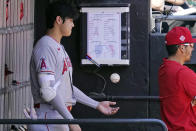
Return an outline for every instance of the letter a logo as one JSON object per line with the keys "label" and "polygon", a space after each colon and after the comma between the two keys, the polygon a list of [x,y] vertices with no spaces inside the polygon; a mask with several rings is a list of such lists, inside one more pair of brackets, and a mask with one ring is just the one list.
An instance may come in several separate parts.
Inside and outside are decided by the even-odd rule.
{"label": "letter a logo", "polygon": [[64,74],[65,71],[67,71],[67,66],[65,61],[64,60],[64,65],[62,74]]}
{"label": "letter a logo", "polygon": [[46,69],[46,66],[44,58],[42,58],[41,67],[41,69],[44,68]]}

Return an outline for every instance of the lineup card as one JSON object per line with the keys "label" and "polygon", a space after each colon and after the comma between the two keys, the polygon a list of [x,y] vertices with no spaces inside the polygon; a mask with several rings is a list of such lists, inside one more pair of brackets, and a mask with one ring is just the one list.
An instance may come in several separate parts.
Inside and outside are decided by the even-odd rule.
{"label": "lineup card", "polygon": [[88,35],[87,40],[87,51],[88,55],[92,57],[94,60],[107,59],[121,59],[121,12],[100,12],[96,13],[94,12],[92,13],[88,13],[87,22],[87,31]]}
{"label": "lineup card", "polygon": [[97,63],[103,65],[113,66],[114,65],[129,65],[129,60],[128,56],[129,48],[129,39],[127,36],[128,30],[130,30],[129,24],[129,5],[125,6],[121,6],[103,7],[97,6],[99,7],[85,7],[81,8],[80,12],[82,12],[82,24],[83,22],[82,31],[82,55],[81,64],[85,65],[94,64],[90,59],[91,59]]}

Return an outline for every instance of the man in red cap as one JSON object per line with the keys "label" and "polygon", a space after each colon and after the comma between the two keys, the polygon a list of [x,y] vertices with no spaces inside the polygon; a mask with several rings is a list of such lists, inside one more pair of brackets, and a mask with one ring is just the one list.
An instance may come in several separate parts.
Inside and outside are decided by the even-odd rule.
{"label": "man in red cap", "polygon": [[196,39],[193,39],[191,33],[188,28],[182,27],[176,27],[167,33],[165,38],[166,46],[168,54],[168,58],[164,58],[159,70],[159,79],[160,95],[161,115],[162,119],[167,125],[169,131],[196,131],[196,106],[194,103],[194,99],[196,95],[196,74],[190,69],[186,66],[182,65],[186,62],[190,61],[193,49],[194,49],[194,43],[196,43]]}

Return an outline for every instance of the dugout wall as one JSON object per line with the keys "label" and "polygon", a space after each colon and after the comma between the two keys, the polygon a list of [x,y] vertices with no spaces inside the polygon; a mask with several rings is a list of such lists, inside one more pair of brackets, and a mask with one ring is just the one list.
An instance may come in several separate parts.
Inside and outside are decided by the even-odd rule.
{"label": "dugout wall", "polygon": [[[100,4],[126,4],[130,4],[130,66],[120,66],[110,67],[104,66],[95,74],[96,66],[82,66],[80,63],[81,46],[80,45],[81,41],[80,36],[81,27],[80,20],[75,21],[75,26],[73,29],[72,36],[68,38],[63,38],[62,43],[66,49],[72,61],[74,72],[73,79],[76,86],[87,94],[93,96],[91,97],[98,98],[94,94],[98,94],[98,97],[105,98],[112,100],[115,96],[124,97],[150,96],[154,96],[159,97],[158,76],[158,69],[161,62],[162,58],[167,56],[164,44],[164,40],[165,34],[159,33],[151,33],[151,24],[150,0],[65,0],[70,1],[77,5],[79,9],[81,4],[93,5]],[[159,101],[157,98],[156,101],[147,99],[118,99],[117,102],[121,109],[119,111],[116,115],[109,117],[103,115],[95,110],[82,105],[78,104],[74,107],[72,112],[75,118],[156,118],[160,119],[160,112]],[[127,131],[157,131],[161,128],[151,126],[145,127],[143,125],[139,126],[135,126],[128,124],[116,124],[114,125],[105,124],[101,125],[82,125],[82,129],[86,131],[120,131],[118,130]],[[36,0],[35,9],[36,9],[35,16],[35,38],[38,39],[44,34],[45,30],[44,22],[45,20],[42,16],[47,5],[50,0],[41,0],[43,1]],[[109,78],[112,73],[117,72],[121,77],[120,83],[114,84],[112,83]],[[186,64],[195,70],[195,63],[196,54],[194,50],[193,54],[193,58],[191,63]],[[107,96],[103,97],[102,93],[103,93]]]}
{"label": "dugout wall", "polygon": [[[156,70],[159,65],[160,59],[166,54],[162,54],[163,46],[159,46],[159,50],[157,50],[156,43],[160,44],[165,41],[162,39],[157,39],[152,35],[150,35],[150,0],[66,0],[72,2],[78,6],[79,9],[80,4],[90,4],[103,3],[111,4],[126,3],[130,4],[130,60],[131,66],[102,67],[95,75],[94,70],[97,69],[93,66],[81,66],[80,61],[80,25],[80,19],[75,22],[75,26],[71,37],[67,38],[63,38],[62,43],[65,47],[72,61],[74,69],[74,84],[88,95],[92,92],[103,93],[107,96],[111,96],[109,100],[112,100],[112,96],[158,96],[158,87],[156,79]],[[51,0],[0,0],[0,66],[0,118],[24,118],[23,113],[24,108],[31,105],[32,99],[29,84],[29,61],[34,41],[37,41],[46,31],[44,14],[45,8]],[[75,118],[160,118],[159,111],[159,101],[151,101],[146,99],[124,100],[116,100],[121,109],[116,115],[109,117],[103,115],[95,110],[79,104],[74,107],[72,112]],[[160,127],[145,126],[141,125],[140,127],[128,124],[123,124],[107,125],[109,124],[97,125],[81,125],[84,131],[131,131],[146,131],[160,130]],[[112,84],[109,78],[113,72],[119,73],[121,77],[119,84]],[[6,131],[10,129],[10,125],[0,125],[0,131]],[[156,51],[160,51],[160,54],[156,56]],[[159,60],[159,62],[153,61],[153,59]],[[34,15],[34,9],[35,11],[35,18]],[[97,96],[91,96],[95,98]]]}
{"label": "dugout wall", "polygon": [[[24,107],[30,107],[31,103],[32,103],[32,99],[30,91],[29,74],[29,66],[30,58],[33,46],[34,36],[34,0],[0,0],[0,119],[14,119],[24,118],[23,111]],[[0,125],[0,131],[9,131],[11,125]]]}

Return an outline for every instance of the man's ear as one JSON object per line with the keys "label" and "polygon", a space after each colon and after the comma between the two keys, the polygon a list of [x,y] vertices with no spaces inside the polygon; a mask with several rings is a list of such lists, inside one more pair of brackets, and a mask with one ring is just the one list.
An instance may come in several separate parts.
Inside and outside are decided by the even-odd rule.
{"label": "man's ear", "polygon": [[62,18],[59,16],[57,16],[56,19],[56,23],[58,24],[62,24]]}
{"label": "man's ear", "polygon": [[184,49],[186,48],[182,45],[180,45],[179,49],[181,53],[184,53],[186,51]]}

